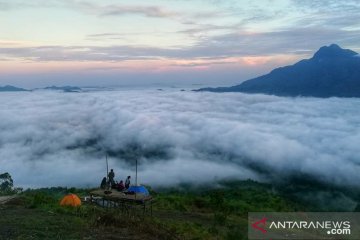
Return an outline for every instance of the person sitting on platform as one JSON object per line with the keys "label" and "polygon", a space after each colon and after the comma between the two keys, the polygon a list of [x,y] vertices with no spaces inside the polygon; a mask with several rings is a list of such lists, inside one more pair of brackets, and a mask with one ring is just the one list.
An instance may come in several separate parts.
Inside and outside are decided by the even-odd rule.
{"label": "person sitting on platform", "polygon": [[107,177],[104,177],[101,182],[100,188],[103,189],[105,189],[107,185],[106,178]]}
{"label": "person sitting on platform", "polygon": [[123,191],[125,188],[123,181],[121,180],[119,184],[117,186],[117,190],[119,191]]}

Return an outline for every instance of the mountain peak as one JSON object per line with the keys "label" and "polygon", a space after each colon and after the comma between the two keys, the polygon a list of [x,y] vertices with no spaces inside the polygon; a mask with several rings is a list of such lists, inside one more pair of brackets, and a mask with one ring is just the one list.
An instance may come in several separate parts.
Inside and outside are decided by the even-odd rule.
{"label": "mountain peak", "polygon": [[245,81],[238,85],[230,87],[214,88],[201,89],[198,91],[227,92],[235,92],[256,93],[271,94],[281,96],[301,96],[324,97],[356,97],[360,98],[360,57],[356,57],[357,53],[348,49],[343,49],[335,44],[331,44],[333,45],[321,47],[310,60],[303,60],[293,65],[275,69],[268,74]]}
{"label": "mountain peak", "polygon": [[16,87],[9,85],[7,85],[3,87],[0,86],[0,92],[13,91],[28,91],[25,89]]}
{"label": "mountain peak", "polygon": [[313,58],[316,59],[332,58],[345,57],[351,57],[357,55],[357,53],[351,50],[342,48],[336,44],[330,44],[332,45],[322,47],[314,54]]}

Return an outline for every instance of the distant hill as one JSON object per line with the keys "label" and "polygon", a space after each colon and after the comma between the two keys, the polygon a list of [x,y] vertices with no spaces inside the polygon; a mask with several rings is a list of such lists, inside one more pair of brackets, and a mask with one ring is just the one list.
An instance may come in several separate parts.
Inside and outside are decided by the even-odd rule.
{"label": "distant hill", "polygon": [[8,92],[23,91],[28,91],[28,90],[21,88],[16,87],[9,85],[7,85],[3,87],[0,86],[0,92]]}
{"label": "distant hill", "polygon": [[293,65],[282,67],[275,69],[268,74],[252,79],[246,81],[238,85],[230,87],[208,88],[203,88],[195,91],[230,92],[261,93],[282,96],[302,96],[325,97],[337,96],[338,97],[360,97],[360,57],[358,53],[348,49],[343,49],[335,44],[322,47],[316,52],[312,58],[299,61]]}
{"label": "distant hill", "polygon": [[61,87],[55,86],[48,86],[50,87],[46,87],[42,89],[49,90],[55,90],[67,92],[78,92],[82,90],[80,87],[72,86],[59,86]]}

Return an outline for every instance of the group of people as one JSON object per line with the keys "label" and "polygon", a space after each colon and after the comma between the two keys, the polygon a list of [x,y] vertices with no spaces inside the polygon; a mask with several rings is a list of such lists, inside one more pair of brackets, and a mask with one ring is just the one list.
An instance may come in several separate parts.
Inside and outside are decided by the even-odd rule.
{"label": "group of people", "polygon": [[130,186],[130,182],[131,176],[128,176],[125,181],[125,184],[122,179],[120,182],[116,182],[115,179],[115,174],[112,168],[111,170],[108,174],[108,182],[106,177],[103,178],[101,183],[100,188],[104,189],[109,188],[116,189],[119,191],[123,191],[127,190]]}

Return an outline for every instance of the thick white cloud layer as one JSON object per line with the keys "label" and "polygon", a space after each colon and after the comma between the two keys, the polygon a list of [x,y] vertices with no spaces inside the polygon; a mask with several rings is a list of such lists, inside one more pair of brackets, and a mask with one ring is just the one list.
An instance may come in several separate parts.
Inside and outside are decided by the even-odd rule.
{"label": "thick white cloud layer", "polygon": [[97,186],[106,172],[105,151],[109,154],[110,168],[114,168],[117,180],[128,175],[134,176],[135,155],[139,158],[139,182],[154,185],[171,185],[183,182],[194,182],[203,183],[226,178],[245,179],[249,178],[266,181],[286,181],[293,175],[314,178],[324,182],[339,185],[360,186],[360,152],[358,151],[360,142],[360,99],[349,99],[285,98],[263,95],[250,95],[238,93],[204,93],[165,91],[136,90],[132,91],[117,91],[73,93],[48,92],[44,91],[20,93],[0,93],[0,172],[11,172],[17,186],[29,187],[52,186]]}

